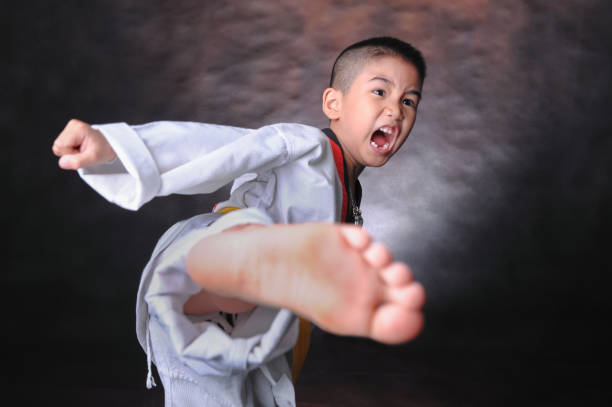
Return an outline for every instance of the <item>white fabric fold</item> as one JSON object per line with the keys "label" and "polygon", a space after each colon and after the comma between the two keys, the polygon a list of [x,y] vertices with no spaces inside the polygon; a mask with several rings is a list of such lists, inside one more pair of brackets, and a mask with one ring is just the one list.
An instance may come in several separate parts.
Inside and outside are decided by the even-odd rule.
{"label": "white fabric fold", "polygon": [[271,224],[272,220],[264,213],[256,209],[247,209],[233,212],[221,217],[212,214],[196,216],[170,229],[162,238],[143,274],[138,296],[137,322],[139,339],[146,352],[146,323],[148,315],[157,320],[167,334],[174,350],[184,363],[201,375],[228,375],[253,369],[273,358],[280,356],[291,349],[297,339],[297,320],[294,314],[287,310],[259,306],[249,312],[240,315],[232,332],[227,333],[214,320],[220,316],[216,313],[194,317],[184,315],[182,308],[189,297],[199,292],[201,288],[190,279],[185,268],[185,259],[191,247],[205,237],[236,225],[248,223]]}
{"label": "white fabric fold", "polygon": [[79,175],[93,188],[108,200],[126,209],[136,210],[157,195],[161,185],[161,181],[157,166],[147,147],[134,130],[124,123],[91,126],[102,132],[117,155],[117,159],[110,163],[83,168],[78,170]]}

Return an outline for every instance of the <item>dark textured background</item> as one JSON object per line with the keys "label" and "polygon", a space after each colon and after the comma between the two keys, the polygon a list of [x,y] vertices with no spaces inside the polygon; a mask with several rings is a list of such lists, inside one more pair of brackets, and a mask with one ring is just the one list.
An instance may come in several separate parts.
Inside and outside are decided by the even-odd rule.
{"label": "dark textured background", "polygon": [[609,1],[346,1],[338,2],[208,1],[73,1],[52,2],[37,1],[2,5],[2,96],[0,130],[9,143],[1,158],[8,174],[8,191],[3,201],[5,224],[9,226],[8,266],[2,270],[3,304],[4,382],[27,398],[81,405],[161,405],[161,390],[144,391],[145,359],[134,335],[134,302],[140,273],[158,237],[171,223],[209,209],[217,197],[169,197],[156,200],[134,214],[103,201],[74,174],[59,170],[49,146],[72,116],[93,123],[124,121],[134,124],[163,119],[199,121],[255,127],[282,120],[325,126],[319,103],[335,55],[349,43],[374,35],[393,35],[413,43],[424,52],[430,67],[417,123],[402,151],[385,167],[363,173],[365,227],[394,250],[396,257],[409,263],[428,291],[427,328],[416,341],[394,348],[358,339],[340,338],[318,331],[297,389],[301,406],[352,405],[434,406],[483,405],[607,405],[609,384],[602,378],[609,312],[612,143],[611,133],[612,8]]}

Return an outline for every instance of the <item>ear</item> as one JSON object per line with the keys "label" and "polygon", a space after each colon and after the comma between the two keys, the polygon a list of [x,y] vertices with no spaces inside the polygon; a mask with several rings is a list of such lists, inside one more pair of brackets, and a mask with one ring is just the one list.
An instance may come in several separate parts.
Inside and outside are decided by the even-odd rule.
{"label": "ear", "polygon": [[325,115],[331,120],[335,120],[339,118],[340,114],[343,93],[340,90],[332,88],[327,88],[324,92],[322,98],[322,109]]}

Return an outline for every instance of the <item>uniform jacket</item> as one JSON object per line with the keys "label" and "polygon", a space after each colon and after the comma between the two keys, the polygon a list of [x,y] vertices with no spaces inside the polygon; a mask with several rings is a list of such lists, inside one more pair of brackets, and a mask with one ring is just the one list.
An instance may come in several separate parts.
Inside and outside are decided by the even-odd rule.
{"label": "uniform jacket", "polygon": [[[241,223],[295,223],[311,221],[337,222],[346,218],[348,212],[342,153],[333,135],[326,136],[320,129],[298,124],[277,124],[254,130],[225,126],[187,122],[156,122],[138,126],[121,123],[93,126],[103,133],[117,154],[117,160],[79,170],[81,177],[105,198],[127,209],[136,210],[153,198],[174,193],[187,194],[210,193],[233,181],[229,200],[216,205],[215,213],[227,207],[250,208],[225,215],[205,214],[176,224],[161,238],[143,273],[137,301],[137,332],[139,340],[149,359],[155,362],[165,387],[166,405],[217,405],[221,406],[294,405],[295,400],[289,367],[284,355],[295,343],[297,335],[297,319],[290,311],[262,307],[238,316],[232,327],[219,315],[185,316],[182,311],[183,303],[200,289],[187,275],[184,269],[184,258],[193,244],[207,235]],[[152,385],[152,377],[149,371],[147,386]]]}

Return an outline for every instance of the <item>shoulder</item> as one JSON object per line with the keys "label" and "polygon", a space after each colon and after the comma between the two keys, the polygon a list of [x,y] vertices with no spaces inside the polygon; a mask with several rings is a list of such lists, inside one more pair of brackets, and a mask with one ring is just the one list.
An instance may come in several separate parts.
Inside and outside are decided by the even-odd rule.
{"label": "shoulder", "polygon": [[296,123],[277,123],[263,127],[265,128],[285,134],[289,136],[296,136],[309,137],[315,139],[321,139],[325,140],[326,138],[325,134],[323,133],[321,129],[308,125]]}
{"label": "shoulder", "polygon": [[320,151],[326,149],[328,144],[328,139],[321,129],[307,125],[295,123],[279,123],[266,126],[260,130],[272,132],[276,135],[282,137],[292,157],[301,156],[308,152],[312,152],[316,150]]}

